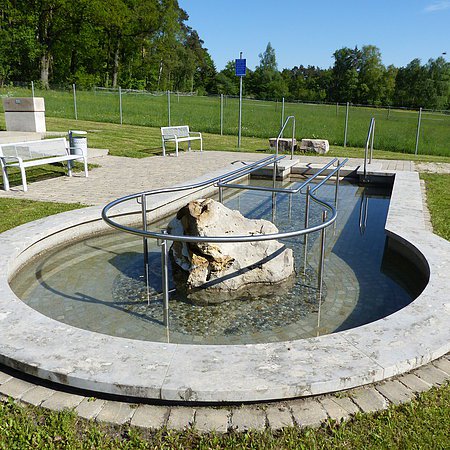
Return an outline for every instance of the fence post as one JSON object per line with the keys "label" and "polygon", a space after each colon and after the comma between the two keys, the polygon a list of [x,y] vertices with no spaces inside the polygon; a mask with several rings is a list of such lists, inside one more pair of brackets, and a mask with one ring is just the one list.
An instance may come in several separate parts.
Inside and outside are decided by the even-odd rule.
{"label": "fence post", "polygon": [[281,121],[281,127],[282,127],[284,123],[285,107],[285,100],[283,96],[282,100],[282,104]]}
{"label": "fence post", "polygon": [[170,96],[170,90],[167,90],[168,107],[168,126],[171,126],[171,113]]}
{"label": "fence post", "polygon": [[349,102],[347,102],[346,105],[346,112],[345,123],[344,140],[344,148],[346,147],[347,141],[348,122],[349,106]]}
{"label": "fence post", "polygon": [[122,91],[120,85],[119,88],[119,106],[120,122],[121,126],[123,124],[123,120],[122,103]]}
{"label": "fence post", "polygon": [[421,123],[422,109],[422,107],[420,107],[419,111],[417,128],[416,137],[415,152],[416,157],[418,153],[419,140]]}
{"label": "fence post", "polygon": [[35,97],[34,82],[35,81],[31,81],[31,85],[32,95],[33,99]]}
{"label": "fence post", "polygon": [[78,120],[77,107],[76,90],[76,86],[74,82],[73,87],[73,92],[74,106],[75,120]]}
{"label": "fence post", "polygon": [[223,135],[223,99],[223,94],[221,94],[220,97],[220,134]]}

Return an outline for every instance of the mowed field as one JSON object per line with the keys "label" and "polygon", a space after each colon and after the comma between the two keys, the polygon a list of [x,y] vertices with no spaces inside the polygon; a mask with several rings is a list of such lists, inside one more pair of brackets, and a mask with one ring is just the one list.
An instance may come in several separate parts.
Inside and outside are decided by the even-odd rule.
{"label": "mowed field", "polygon": [[[375,149],[406,153],[414,153],[419,112],[396,109],[388,109],[350,106],[349,111],[347,147],[361,147],[365,145],[370,118],[376,117]],[[331,145],[343,146],[344,142],[345,114],[346,110],[345,105],[321,105],[285,102],[284,118],[293,114],[296,119],[296,138],[319,138],[328,139]],[[173,93],[170,97],[170,125],[190,125],[191,130],[219,134],[221,129],[220,118],[220,97],[180,96]],[[169,119],[167,94],[158,96],[142,93],[122,93],[123,124],[157,127],[167,126]],[[263,138],[276,137],[281,127],[282,106],[280,102],[269,102],[243,99],[242,136]],[[450,114],[427,112],[422,113],[418,150],[419,154],[450,156]],[[100,91],[79,91],[77,93],[77,109],[78,119],[100,122],[120,123],[118,92]],[[36,90],[34,95],[45,97],[46,116],[73,119],[75,116],[73,94],[70,90],[62,91],[50,90],[44,91]],[[225,97],[223,107],[223,134],[236,136],[238,132],[238,119],[239,99]],[[3,86],[0,90],[0,96],[31,96],[30,89]],[[293,131],[289,124],[284,135],[290,137]]]}

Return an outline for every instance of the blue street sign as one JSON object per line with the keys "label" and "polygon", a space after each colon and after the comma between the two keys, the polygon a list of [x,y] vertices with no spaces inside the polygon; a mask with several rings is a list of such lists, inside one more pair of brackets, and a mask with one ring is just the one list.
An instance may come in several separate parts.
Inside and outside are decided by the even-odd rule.
{"label": "blue street sign", "polygon": [[246,59],[236,59],[235,62],[235,75],[238,76],[245,76],[246,74]]}

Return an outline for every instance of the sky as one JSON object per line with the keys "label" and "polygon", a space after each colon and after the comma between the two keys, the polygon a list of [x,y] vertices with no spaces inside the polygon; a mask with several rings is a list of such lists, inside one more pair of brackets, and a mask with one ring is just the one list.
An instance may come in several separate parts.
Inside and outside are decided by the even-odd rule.
{"label": "sky", "polygon": [[437,58],[445,52],[444,58],[450,61],[450,1],[434,0],[307,0],[178,0],[180,5],[189,15],[188,25],[197,31],[214,61],[218,70],[222,70],[227,62],[239,57],[240,50],[247,61],[247,67],[254,69],[260,60],[258,55],[264,51],[269,41],[275,50],[279,70],[301,65],[313,65],[323,68],[332,67],[334,60],[332,55],[338,48],[371,45],[379,47],[384,65],[406,66],[413,58],[419,58],[425,64],[429,58]]}

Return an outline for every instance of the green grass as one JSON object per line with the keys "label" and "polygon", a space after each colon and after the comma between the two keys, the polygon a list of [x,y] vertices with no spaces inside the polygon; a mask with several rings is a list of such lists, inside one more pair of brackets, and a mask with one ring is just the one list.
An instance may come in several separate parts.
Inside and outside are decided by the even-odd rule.
{"label": "green grass", "polygon": [[433,231],[445,239],[450,240],[450,174],[421,174],[421,178],[425,180],[427,196],[427,202],[431,215]]}
{"label": "green grass", "polygon": [[267,431],[261,432],[229,433],[222,435],[212,434],[202,434],[192,429],[181,432],[162,430],[152,431],[142,431],[128,426],[110,427],[80,419],[70,412],[50,412],[37,408],[17,405],[11,401],[0,404],[0,449],[154,449],[158,448],[175,449],[220,449],[225,448],[248,449],[432,449],[447,449],[450,441],[450,387],[448,385],[437,389],[432,389],[406,405],[391,407],[387,410],[373,414],[358,414],[350,422],[338,423],[330,421],[317,430],[291,427],[278,432]]}
{"label": "green grass", "polygon": [[62,212],[80,208],[85,205],[80,204],[57,203],[49,202],[39,202],[28,200],[20,199],[0,198],[0,233],[25,223]]}
{"label": "green grass", "polygon": [[[347,145],[354,147],[364,147],[370,118],[376,117],[375,148],[402,153],[414,153],[418,115],[415,111],[392,109],[388,113],[386,109],[359,107],[351,107],[349,114],[348,137]],[[320,137],[329,140],[331,145],[342,146],[344,141],[345,106],[285,103],[285,116],[294,115],[297,121],[296,138]],[[171,124],[189,124],[193,130],[214,134],[220,134],[220,97],[188,97],[171,95]],[[168,124],[167,96],[156,96],[132,93],[123,95],[123,124],[151,127],[160,127]],[[262,138],[274,137],[278,134],[281,123],[281,104],[276,102],[255,101],[246,99],[243,103],[243,113],[242,132],[243,136]],[[422,116],[422,125],[419,140],[419,153],[440,156],[450,156],[450,115],[436,113],[424,112]],[[117,93],[103,93],[91,91],[77,91],[77,110],[79,120],[115,123],[119,123],[119,101]],[[74,105],[71,91],[52,91],[36,91],[36,95],[45,97],[47,117],[74,119]],[[224,131],[225,135],[237,136],[238,108],[238,99],[227,98],[224,104]],[[0,89],[0,95],[30,96],[31,92],[27,89],[6,87]],[[291,133],[289,125],[285,136]],[[150,147],[154,144],[146,143]]]}
{"label": "green grass", "polygon": [[[46,117],[47,128],[52,131],[66,132],[70,129],[79,129],[88,130],[88,137],[89,147],[96,148],[108,148],[111,155],[134,157],[139,158],[162,154],[160,128],[99,122],[50,117]],[[236,136],[203,133],[205,150],[238,151]],[[384,159],[399,159],[419,161],[450,162],[450,157],[420,154],[416,157],[407,153],[397,153],[374,149],[374,157]],[[264,138],[243,136],[240,151],[251,152],[264,152],[269,151],[268,140]],[[332,146],[330,152],[327,156],[351,157],[364,158],[364,152],[363,148]],[[0,114],[0,130],[5,128],[4,114]],[[199,148],[199,142],[193,142],[193,149]],[[174,151],[171,146],[168,151]],[[183,148],[187,148],[185,142]]]}

